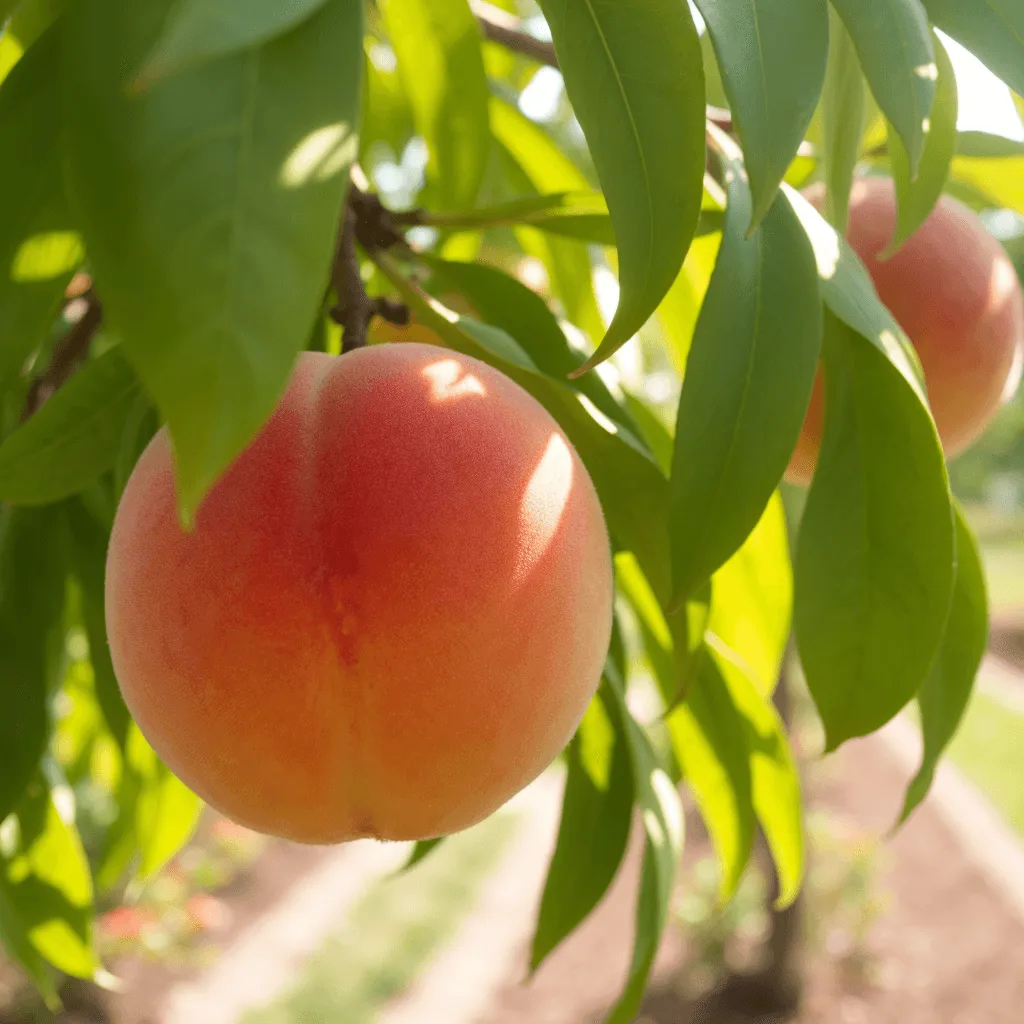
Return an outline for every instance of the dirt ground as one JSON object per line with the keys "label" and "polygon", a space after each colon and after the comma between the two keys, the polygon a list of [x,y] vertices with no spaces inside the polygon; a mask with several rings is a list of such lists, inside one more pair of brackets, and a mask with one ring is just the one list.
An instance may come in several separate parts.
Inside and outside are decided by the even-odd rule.
{"label": "dirt ground", "polygon": [[[847,950],[811,949],[800,1024],[1018,1024],[1024,1017],[1024,928],[961,851],[957,839],[926,803],[907,826],[885,845],[877,884],[886,904],[865,942],[870,969],[851,975]],[[582,930],[551,958],[529,985],[520,986],[523,964],[516,965],[494,1005],[479,1024],[588,1024],[598,1021],[620,988],[630,953],[638,852],[634,849],[613,890]],[[813,802],[842,826],[881,837],[893,822],[905,782],[880,739],[872,738],[849,745],[812,775]],[[673,982],[685,969],[687,945],[678,933],[669,935],[662,949],[652,991],[641,1019],[652,1024],[711,1024],[707,1012],[673,995]],[[693,857],[702,840],[691,839],[689,855]]]}

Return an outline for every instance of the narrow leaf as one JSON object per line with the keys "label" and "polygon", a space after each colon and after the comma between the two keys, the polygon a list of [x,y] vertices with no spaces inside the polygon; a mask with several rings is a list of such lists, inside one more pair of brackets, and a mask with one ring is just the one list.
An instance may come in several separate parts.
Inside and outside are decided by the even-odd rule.
{"label": "narrow leaf", "polygon": [[443,842],[445,837],[440,837],[428,840],[421,840],[416,843],[408,859],[398,873],[403,873],[411,869],[420,863],[434,852],[439,845]]}
{"label": "narrow leaf", "polygon": [[65,525],[61,508],[51,507],[33,510],[0,508],[0,685],[4,714],[0,716],[0,821],[15,807],[35,773],[47,743],[50,728],[49,695],[59,660],[54,641],[59,638],[64,604],[66,560]]}
{"label": "narrow leaf", "polygon": [[1016,0],[922,0],[929,16],[936,26],[970,50],[1018,94],[1024,94],[1024,7]]}
{"label": "narrow leaf", "polygon": [[824,83],[829,41],[828,0],[743,0],[740,4],[726,0],[695,0],[715,46],[730,107],[742,143],[752,198],[751,229],[765,216],[811,122]]}
{"label": "narrow leaf", "polygon": [[611,325],[593,357],[577,372],[581,373],[607,358],[633,336],[652,315],[678,275],[697,224],[701,202],[705,162],[703,69],[698,35],[687,5],[650,0],[629,4],[598,4],[590,0],[545,0],[541,5],[549,23],[569,97],[586,136],[606,198],[617,238],[620,273],[620,301]]}
{"label": "narrow leaf", "polygon": [[635,1018],[668,916],[676,874],[682,853],[684,838],[684,818],[678,793],[664,769],[660,767],[646,734],[629,713],[625,703],[625,685],[614,666],[608,663],[606,673],[610,692],[617,700],[631,754],[634,786],[646,836],[646,842],[636,914],[636,938],[625,991],[607,1019],[609,1024],[627,1024]]}
{"label": "narrow leaf", "polygon": [[56,32],[51,32],[31,47],[0,88],[0,152],[7,155],[0,165],[0,394],[20,372],[28,356],[45,337],[62,300],[65,288],[83,256],[80,238],[72,229],[62,188],[59,147],[60,92],[58,71],[59,41]]}
{"label": "narrow leaf", "polygon": [[884,4],[874,0],[832,0],[856,47],[863,70],[877,103],[904,143],[907,150],[912,176],[916,174],[924,150],[925,134],[935,92],[936,66],[927,14],[920,0],[888,0]]}
{"label": "narrow leaf", "polygon": [[93,890],[89,865],[74,823],[74,796],[67,783],[54,776],[54,789],[40,777],[32,782],[15,815],[17,842],[0,857],[0,887],[33,948],[58,969],[73,976],[91,978],[100,966],[92,944]]}
{"label": "narrow leaf", "polygon": [[70,544],[69,549],[71,570],[80,585],[82,599],[82,616],[89,645],[90,660],[93,670],[96,699],[108,728],[120,746],[124,750],[131,718],[120,691],[113,668],[106,632],[105,603],[105,570],[109,533],[89,513],[81,502],[76,500],[66,505]]}
{"label": "narrow leaf", "polygon": [[671,513],[674,600],[684,600],[706,581],[736,551],[759,520],[783,474],[804,423],[821,347],[821,306],[814,253],[790,204],[781,196],[751,238],[745,237],[751,209],[750,192],[737,165],[727,171],[729,199],[721,249],[694,335],[679,405],[672,476]]}
{"label": "narrow leaf", "polygon": [[957,573],[950,615],[937,658],[918,695],[924,748],[921,767],[909,785],[900,820],[904,821],[924,799],[929,790],[940,758],[955,734],[966,712],[976,676],[988,643],[988,610],[984,571],[978,546],[961,509],[956,507]]}
{"label": "narrow leaf", "polygon": [[[443,290],[450,289],[462,295],[484,321],[500,328],[514,338],[540,370],[557,378],[567,377],[578,363],[577,353],[571,348],[558,322],[542,298],[514,278],[496,269],[480,263],[433,261],[432,265]],[[631,418],[598,374],[576,380],[569,385],[589,397],[600,411],[639,437]]]}
{"label": "narrow leaf", "polygon": [[97,477],[114,467],[127,420],[141,391],[141,385],[118,347],[89,362],[30,419],[0,445],[0,499],[14,504],[47,504],[79,492]]}
{"label": "narrow leaf", "polygon": [[866,110],[865,84],[859,59],[849,33],[834,10],[830,10],[831,42],[826,80],[823,96],[821,121],[822,135],[820,150],[826,187],[825,208],[826,217],[840,234],[846,234],[850,194],[857,164],[860,156],[861,142]]}
{"label": "narrow leaf", "polygon": [[[1024,156],[1024,141],[980,131],[961,131],[956,136],[956,156],[983,158],[1015,157]],[[1024,102],[1015,97],[1018,103]]]}
{"label": "narrow leaf", "polygon": [[169,424],[175,447],[178,493],[186,522],[210,486],[264,423],[284,389],[296,354],[303,348],[322,303],[348,164],[355,152],[362,54],[361,4],[332,0],[302,26],[272,41],[183,72],[137,95],[127,90],[127,76],[154,44],[171,1],[81,0],[65,14],[64,87],[74,114],[66,123],[67,175],[105,309],[122,337],[125,353]]}
{"label": "narrow leaf", "polygon": [[262,44],[296,26],[313,15],[327,0],[195,0],[183,0],[173,10],[156,43],[148,55],[137,79],[137,86],[148,87],[156,80],[190,65]]}
{"label": "narrow leaf", "polygon": [[596,908],[615,875],[625,853],[632,821],[634,790],[632,759],[623,707],[610,692],[606,681],[589,707],[577,733],[566,752],[568,768],[559,833],[541,901],[531,955],[531,970],[535,969]]}
{"label": "narrow leaf", "polygon": [[920,689],[939,647],[949,609],[954,573],[953,520],[943,458],[934,424],[914,390],[881,351],[834,316],[826,317],[825,376],[825,425],[820,461],[804,510],[796,559],[794,620],[803,668],[824,724],[829,751],[849,738],[875,731],[895,715]]}
{"label": "narrow leaf", "polygon": [[803,807],[798,769],[778,714],[774,706],[730,650],[711,637],[714,664],[730,694],[736,712],[742,721],[750,767],[752,807],[770,848],[779,881],[778,908],[790,905],[799,893],[805,870]]}
{"label": "narrow leaf", "polygon": [[893,238],[882,257],[891,256],[926,220],[945,188],[957,143],[958,94],[954,68],[939,38],[932,35],[938,73],[935,95],[923,152],[916,177],[912,174],[907,152],[897,133],[889,130],[889,151],[898,204],[897,222]]}
{"label": "narrow leaf", "polygon": [[466,0],[386,0],[384,18],[387,33],[398,58],[399,71],[413,111],[417,131],[427,143],[430,159],[428,168],[441,208],[460,211],[472,207],[485,173],[490,139],[488,106],[489,94],[477,23]]}

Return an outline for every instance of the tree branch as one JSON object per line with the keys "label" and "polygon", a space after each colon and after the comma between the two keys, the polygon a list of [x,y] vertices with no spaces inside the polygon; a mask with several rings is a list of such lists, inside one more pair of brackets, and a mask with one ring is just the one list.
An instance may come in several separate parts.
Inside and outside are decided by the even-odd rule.
{"label": "tree branch", "polygon": [[56,391],[67,382],[87,355],[92,340],[102,321],[102,309],[94,292],[91,288],[82,296],[71,301],[85,303],[82,314],[68,329],[62,338],[57,342],[48,366],[44,373],[33,381],[29,388],[21,418],[23,422],[35,414]]}

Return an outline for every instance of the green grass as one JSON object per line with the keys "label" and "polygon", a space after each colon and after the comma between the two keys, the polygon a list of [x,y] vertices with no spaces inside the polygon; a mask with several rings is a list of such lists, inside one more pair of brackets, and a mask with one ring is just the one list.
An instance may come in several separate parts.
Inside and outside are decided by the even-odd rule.
{"label": "green grass", "polygon": [[515,827],[514,817],[504,812],[470,830],[447,839],[420,865],[403,875],[376,883],[354,909],[343,929],[333,937],[309,960],[291,990],[269,1005],[246,1015],[242,1024],[307,1024],[333,1022],[348,1024],[372,1024],[387,1001],[406,990],[472,907],[479,887],[496,864]]}
{"label": "green grass", "polygon": [[964,721],[948,752],[955,765],[981,789],[1014,828],[1024,835],[1024,719],[983,694],[977,693],[973,698]]}

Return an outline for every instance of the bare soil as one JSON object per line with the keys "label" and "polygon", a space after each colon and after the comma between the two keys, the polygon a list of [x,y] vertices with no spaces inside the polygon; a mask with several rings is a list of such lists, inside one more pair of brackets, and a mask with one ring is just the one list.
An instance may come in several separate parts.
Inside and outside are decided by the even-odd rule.
{"label": "bare soil", "polygon": [[[927,803],[886,846],[877,883],[886,905],[866,937],[860,970],[852,971],[848,949],[829,949],[829,943],[808,952],[800,1024],[1019,1024],[1024,1018],[1024,927],[961,850],[956,838]],[[524,962],[515,965],[504,988],[481,1024],[590,1024],[599,1020],[619,991],[630,953],[639,853],[636,843],[610,895],[582,929],[525,986],[519,984]],[[850,829],[882,837],[894,821],[905,780],[878,738],[852,743],[813,772],[813,803]],[[641,1020],[649,1024],[727,1024],[729,1018],[705,1004],[690,1002],[676,992],[686,978],[688,949],[680,933],[668,934]],[[732,1020],[779,1020],[783,1017],[736,1016]],[[703,842],[691,831],[690,857]]]}

